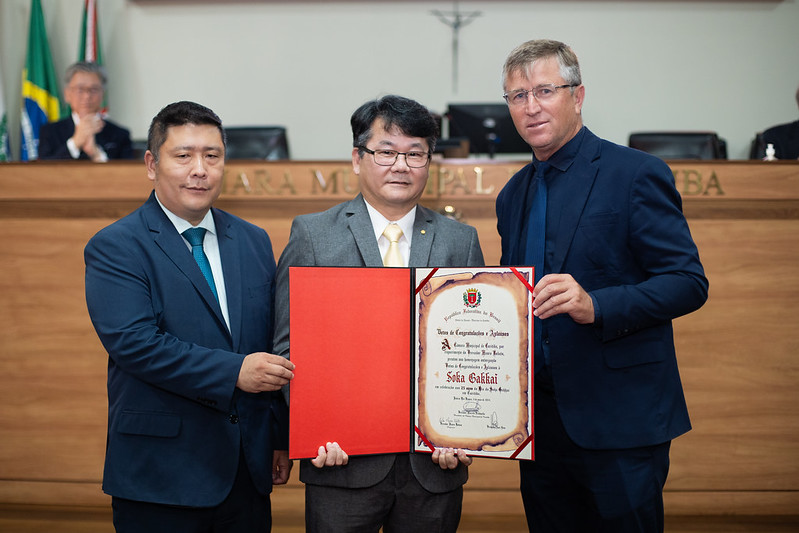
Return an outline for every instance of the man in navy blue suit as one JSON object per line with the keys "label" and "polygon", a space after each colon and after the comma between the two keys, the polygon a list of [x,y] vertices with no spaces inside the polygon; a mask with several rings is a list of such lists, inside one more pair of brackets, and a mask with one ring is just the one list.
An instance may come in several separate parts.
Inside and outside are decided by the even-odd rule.
{"label": "man in navy blue suit", "polygon": [[670,440],[691,429],[675,354],[671,320],[700,308],[707,298],[708,286],[669,167],[658,158],[602,140],[583,126],[581,114],[585,93],[576,56],[570,48],[557,41],[537,40],[524,43],[510,53],[503,68],[504,92],[515,127],[533,150],[533,161],[510,179],[496,200],[503,265],[534,264],[536,273],[534,292],[535,338],[535,462],[521,461],[521,488],[529,529],[536,532],[663,532],[662,490],[668,473]]}
{"label": "man in navy blue suit", "polygon": [[65,100],[71,108],[71,116],[56,122],[44,125],[40,128],[38,154],[39,160],[60,160],[79,159],[100,162],[117,159],[133,159],[132,145],[129,131],[104,117],[101,113],[104,99],[107,77],[103,67],[93,62],[77,62],[68,68],[65,75]]}
{"label": "man in navy blue suit", "polygon": [[85,247],[87,305],[94,327],[108,354],[108,430],[103,490],[111,495],[115,529],[122,533],[160,533],[263,532],[271,530],[271,485],[287,482],[290,469],[287,450],[288,411],[280,390],[293,376],[293,363],[271,352],[275,263],[270,240],[265,230],[211,206],[220,194],[224,169],[225,139],[220,119],[212,110],[191,102],[177,102],[162,109],[151,123],[144,160],[155,190],[140,208],[97,233]]}

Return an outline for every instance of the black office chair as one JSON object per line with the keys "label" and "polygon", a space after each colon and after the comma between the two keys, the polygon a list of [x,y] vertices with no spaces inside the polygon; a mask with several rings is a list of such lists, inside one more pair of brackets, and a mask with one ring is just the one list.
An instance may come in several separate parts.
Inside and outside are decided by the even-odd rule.
{"label": "black office chair", "polygon": [[673,132],[638,132],[630,134],[628,145],[633,148],[649,153],[664,159],[697,159],[702,160],[727,159],[727,153],[726,142],[714,132],[702,131],[677,131]]}
{"label": "black office chair", "polygon": [[274,160],[289,159],[290,156],[285,126],[245,126],[241,127],[225,127],[227,142],[227,152],[226,156],[227,160],[238,159],[251,159]]}
{"label": "black office chair", "polygon": [[762,132],[758,132],[753,139],[750,144],[749,159],[756,160],[761,160],[765,157],[766,151],[766,144]]}
{"label": "black office chair", "polygon": [[145,138],[145,140],[133,140],[131,141],[133,155],[132,159],[142,161],[145,153],[147,149],[148,142]]}

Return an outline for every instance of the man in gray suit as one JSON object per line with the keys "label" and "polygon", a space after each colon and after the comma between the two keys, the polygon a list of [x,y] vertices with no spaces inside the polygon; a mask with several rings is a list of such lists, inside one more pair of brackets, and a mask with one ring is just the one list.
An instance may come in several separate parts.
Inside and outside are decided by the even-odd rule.
{"label": "man in gray suit", "polygon": [[[427,109],[416,101],[391,95],[363,104],[351,117],[354,145],[352,152],[353,171],[358,175],[361,195],[321,213],[298,216],[293,222],[289,241],[279,261],[276,279],[276,308],[281,310],[276,319],[275,352],[285,356],[289,351],[289,266],[345,266],[350,267],[409,266],[413,267],[484,266],[476,229],[447,218],[417,204],[426,186],[430,160],[438,133],[437,124]],[[424,454],[391,454],[349,457],[336,442],[320,443],[318,457],[300,462],[300,479],[306,486],[306,527],[308,532],[378,532],[382,526],[385,532],[455,532],[460,519],[463,491],[471,459],[463,450],[436,449],[431,457]]]}

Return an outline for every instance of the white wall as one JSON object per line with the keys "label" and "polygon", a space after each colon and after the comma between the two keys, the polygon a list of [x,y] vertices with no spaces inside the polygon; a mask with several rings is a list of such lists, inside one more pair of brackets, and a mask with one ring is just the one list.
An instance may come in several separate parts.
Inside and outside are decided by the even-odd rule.
{"label": "white wall", "polygon": [[[795,120],[799,114],[794,97],[799,81],[799,1],[505,1],[459,2],[461,11],[481,11],[481,15],[460,31],[460,73],[457,93],[451,82],[451,30],[430,13],[434,9],[452,11],[454,2],[414,1],[306,1],[244,0],[225,2],[202,0],[98,0],[104,60],[110,75],[109,92],[111,116],[131,129],[134,138],[145,138],[150,119],[165,103],[189,98],[215,109],[227,125],[286,124],[292,153],[296,159],[346,159],[350,151],[349,116],[358,105],[383,93],[395,93],[417,99],[435,111],[444,111],[449,101],[501,102],[500,68],[508,52],[519,43],[532,38],[554,38],[571,44],[580,58],[587,95],[583,116],[587,125],[599,135],[624,145],[631,130],[705,129],[718,131],[728,142],[730,158],[746,158],[753,133],[775,124]],[[31,0],[0,0],[0,68],[14,151],[18,150],[19,98]],[[59,74],[76,59],[83,0],[42,0],[54,62]]]}

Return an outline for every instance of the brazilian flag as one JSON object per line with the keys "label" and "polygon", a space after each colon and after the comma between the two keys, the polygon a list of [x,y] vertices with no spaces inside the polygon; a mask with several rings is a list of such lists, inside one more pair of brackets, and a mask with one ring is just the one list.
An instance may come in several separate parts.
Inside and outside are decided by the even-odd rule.
{"label": "brazilian flag", "polygon": [[60,99],[56,74],[54,69],[40,0],[32,0],[26,63],[22,77],[21,146],[21,161],[30,161],[38,158],[39,128],[43,124],[61,119],[63,109]]}
{"label": "brazilian flag", "polygon": [[10,153],[7,124],[7,118],[5,108],[5,103],[3,95],[3,85],[1,77],[0,79],[0,162],[5,162],[10,160]]}

